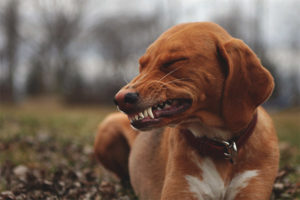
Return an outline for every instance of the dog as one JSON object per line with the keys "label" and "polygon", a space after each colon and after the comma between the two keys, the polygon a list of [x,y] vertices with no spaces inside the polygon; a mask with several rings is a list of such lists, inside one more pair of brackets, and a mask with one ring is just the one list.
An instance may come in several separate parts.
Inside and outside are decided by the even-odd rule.
{"label": "dog", "polygon": [[268,99],[274,88],[273,78],[268,70],[264,68],[255,53],[241,40],[234,38],[221,27],[216,24],[208,22],[197,22],[176,25],[165,32],[153,43],[149,47],[146,52],[139,60],[139,75],[121,89],[115,96],[114,101],[122,113],[114,113],[107,117],[100,125],[95,140],[94,147],[95,155],[104,166],[113,172],[123,180],[129,178],[135,192],[139,199],[153,200],[164,199],[177,200],[189,199],[264,200],[269,199],[272,191],[272,186],[278,170],[279,154],[277,137],[271,119],[267,113],[260,105]]}

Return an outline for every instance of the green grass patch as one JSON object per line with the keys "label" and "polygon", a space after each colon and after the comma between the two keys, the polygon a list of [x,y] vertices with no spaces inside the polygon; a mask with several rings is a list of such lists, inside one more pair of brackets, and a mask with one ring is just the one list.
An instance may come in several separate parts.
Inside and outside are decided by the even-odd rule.
{"label": "green grass patch", "polygon": [[285,110],[272,115],[278,136],[279,140],[279,145],[281,152],[281,166],[286,165],[293,165],[300,166],[300,108],[295,108],[293,109]]}

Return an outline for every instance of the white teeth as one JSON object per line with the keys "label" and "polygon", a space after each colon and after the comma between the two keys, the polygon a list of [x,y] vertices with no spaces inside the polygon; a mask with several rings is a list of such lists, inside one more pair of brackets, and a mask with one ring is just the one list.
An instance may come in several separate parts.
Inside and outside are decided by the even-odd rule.
{"label": "white teeth", "polygon": [[154,119],[154,116],[152,111],[152,107],[150,107],[146,110],[148,110],[148,113],[151,118]]}
{"label": "white teeth", "polygon": [[157,107],[157,110],[163,110],[159,107]]}
{"label": "white teeth", "polygon": [[165,105],[167,106],[165,107],[170,107],[173,102],[173,100],[167,100]]}
{"label": "white teeth", "polygon": [[131,117],[130,116],[130,121],[131,123],[138,120],[144,119],[145,117],[149,117],[153,119],[155,118],[153,113],[152,111],[152,107],[148,107],[150,108],[144,110],[144,111],[137,114]]}
{"label": "white teeth", "polygon": [[169,104],[165,104],[165,107],[163,108],[168,108],[172,106]]}
{"label": "white teeth", "polygon": [[147,117],[148,117],[148,113],[147,110],[148,109],[144,110],[144,116]]}
{"label": "white teeth", "polygon": [[144,117],[144,116],[142,112],[138,113],[138,114],[142,120]]}

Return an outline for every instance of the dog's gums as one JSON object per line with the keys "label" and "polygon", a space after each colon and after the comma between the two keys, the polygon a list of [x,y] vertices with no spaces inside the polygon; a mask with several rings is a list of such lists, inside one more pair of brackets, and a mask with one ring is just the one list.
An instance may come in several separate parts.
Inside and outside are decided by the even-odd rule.
{"label": "dog's gums", "polygon": [[164,102],[160,103],[159,103],[151,107],[145,109],[145,110],[128,116],[132,125],[136,128],[141,129],[150,126],[159,122],[164,118],[167,117],[172,117],[187,110],[191,105],[191,100],[187,99],[171,99]]}

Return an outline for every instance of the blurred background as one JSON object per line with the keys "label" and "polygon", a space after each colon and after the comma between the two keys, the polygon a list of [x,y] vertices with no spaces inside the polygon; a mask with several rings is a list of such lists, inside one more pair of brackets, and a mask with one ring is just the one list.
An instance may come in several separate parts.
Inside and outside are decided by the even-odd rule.
{"label": "blurred background", "polygon": [[66,103],[111,103],[112,96],[118,89],[137,74],[138,68],[138,59],[145,51],[146,47],[168,28],[178,23],[196,21],[213,21],[221,25],[234,36],[242,39],[258,54],[264,66],[268,68],[276,78],[276,88],[269,105],[282,108],[300,105],[300,2],[296,0],[281,1],[263,0],[197,0],[182,1],[158,0],[133,0],[126,2],[119,0],[108,1],[102,0],[11,0],[0,0],[0,98],[1,102],[19,103],[30,97],[45,96],[54,96],[59,97]]}
{"label": "blurred background", "polygon": [[44,199],[50,196],[60,199],[136,199],[130,188],[111,180],[93,157],[93,140],[98,125],[108,113],[115,111],[112,100],[115,93],[138,73],[138,59],[158,36],[168,28],[179,23],[199,21],[212,21],[222,26],[232,35],[245,41],[256,53],[265,67],[269,69],[275,78],[276,86],[272,96],[265,105],[273,118],[280,141],[279,145],[281,153],[280,170],[273,191],[272,199],[295,199],[300,193],[300,71],[300,0],[126,0],[0,0],[0,198],[9,199]]}

